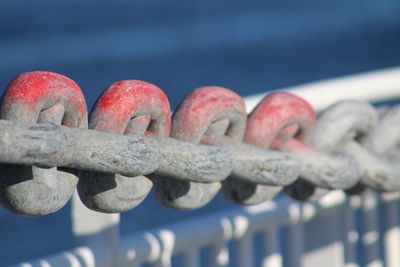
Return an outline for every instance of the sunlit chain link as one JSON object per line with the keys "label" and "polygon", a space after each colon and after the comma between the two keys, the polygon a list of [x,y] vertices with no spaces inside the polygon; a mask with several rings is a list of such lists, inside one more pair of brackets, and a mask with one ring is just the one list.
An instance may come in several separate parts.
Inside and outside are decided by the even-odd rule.
{"label": "sunlit chain link", "polygon": [[[159,88],[146,82],[134,81],[124,81],[118,82],[110,86],[101,96],[98,100],[90,118],[89,127],[91,129],[117,134],[127,134],[136,133],[143,134],[147,129],[149,133],[162,136],[169,136],[170,128],[170,109],[167,97],[164,94]],[[118,174],[113,174],[101,172],[92,172],[82,171],[80,177],[78,185],[78,192],[81,200],[88,207],[94,210],[104,212],[120,212],[129,210],[135,207],[143,201],[148,194],[152,187],[152,183],[147,177],[143,176],[129,177]],[[107,150],[114,150],[112,144]],[[119,162],[122,160],[115,157],[115,161]]]}
{"label": "sunlit chain link", "polygon": [[47,72],[32,72],[20,75],[11,82],[2,98],[0,118],[0,201],[9,210],[18,214],[34,216],[48,214],[61,208],[68,201],[77,185],[80,198],[88,208],[102,212],[123,212],[134,208],[144,200],[154,186],[156,199],[162,204],[172,209],[191,210],[204,206],[212,200],[220,189],[229,200],[242,205],[252,205],[271,199],[283,189],[290,196],[300,200],[314,200],[334,189],[353,191],[356,184],[358,188],[368,187],[381,191],[400,190],[399,171],[395,161],[399,158],[400,128],[400,107],[387,111],[379,118],[375,109],[367,103],[352,101],[340,102],[323,112],[316,122],[314,109],[303,99],[287,93],[277,93],[266,96],[247,118],[244,102],[238,94],[221,87],[203,87],[192,92],[179,106],[172,118],[167,97],[157,86],[142,81],[130,80],[114,83],[99,98],[91,115],[88,130],[86,104],[80,88],[70,79],[58,74]]}
{"label": "sunlit chain link", "polygon": [[[87,111],[84,97],[78,85],[70,79],[58,74],[46,72],[33,72],[20,75],[10,83],[5,94],[2,99],[0,118],[9,121],[19,122],[42,123],[46,122],[76,127],[87,128]],[[43,215],[56,211],[65,205],[72,195],[78,180],[74,171],[54,168],[58,165],[40,163],[35,166],[9,165],[0,165],[0,200],[5,207],[14,212],[25,215]],[[10,147],[1,149],[3,155],[12,154],[13,146],[21,145],[21,142],[28,143],[34,142],[43,137],[39,135],[28,140],[17,139],[9,143]],[[15,163],[25,157],[41,157],[41,146],[27,148]],[[2,130],[0,135],[5,136],[22,134],[18,132],[8,134]],[[57,141],[49,146],[58,146]],[[37,123],[38,128],[43,127]]]}
{"label": "sunlit chain link", "polygon": [[[204,87],[196,90],[183,101],[174,115],[172,122],[171,137],[190,142],[226,147],[233,158],[231,174],[222,184],[223,192],[229,199],[242,204],[255,204],[273,197],[267,191],[263,189],[265,184],[276,185],[289,184],[297,178],[298,162],[292,155],[282,152],[272,152],[247,145],[241,142],[245,133],[246,119],[245,106],[243,101],[236,93],[221,87]],[[217,193],[221,187],[221,183],[200,183],[196,181],[189,182],[171,178],[157,177],[156,190],[157,199],[166,206],[176,209],[188,210],[201,207],[208,203]]]}
{"label": "sunlit chain link", "polygon": [[[357,182],[358,176],[358,166],[354,159],[347,157],[334,155],[328,151],[320,151],[308,143],[315,126],[315,113],[313,109],[307,102],[300,98],[291,94],[285,93],[277,93],[266,96],[258,105],[252,113],[252,116],[257,115],[257,120],[247,122],[250,128],[252,124],[260,125],[257,131],[251,132],[247,132],[249,141],[255,144],[262,143],[266,138],[265,132],[270,131],[275,138],[271,148],[293,151],[300,161],[300,178],[295,182],[286,188],[285,192],[297,199],[304,199],[303,194],[308,192],[305,190],[297,190],[299,184],[310,184],[329,189],[344,189],[349,188]],[[317,123],[317,129],[320,123]]]}
{"label": "sunlit chain link", "polygon": [[[274,109],[273,102],[272,105],[260,105],[249,115],[244,139],[245,143],[253,145],[262,148],[262,150],[254,148],[248,145],[246,147],[236,144],[231,146],[232,150],[241,162],[237,171],[232,174],[231,179],[224,180],[224,195],[238,204],[251,205],[256,204],[273,198],[280,192],[283,186],[293,183],[299,175],[300,169],[300,163],[292,153],[268,150],[271,146],[274,140],[284,131],[286,126],[298,121],[293,121],[285,116],[281,116],[269,112],[268,109]],[[260,151],[269,152],[264,161],[259,160]],[[252,180],[248,177],[254,177]],[[264,99],[263,103],[267,103]]]}

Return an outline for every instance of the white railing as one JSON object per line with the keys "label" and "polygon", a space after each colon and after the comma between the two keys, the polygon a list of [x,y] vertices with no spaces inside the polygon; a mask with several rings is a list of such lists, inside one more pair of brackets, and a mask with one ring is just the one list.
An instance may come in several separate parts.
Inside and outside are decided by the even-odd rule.
{"label": "white railing", "polygon": [[[379,195],[369,192],[361,196],[346,197],[343,192],[336,191],[329,194],[317,203],[300,203],[284,197],[252,207],[238,207],[156,229],[119,237],[118,233],[119,215],[96,213],[85,208],[74,197],[72,217],[74,234],[81,246],[72,250],[19,265],[24,267],[33,266],[71,266],[139,266],[145,262],[153,266],[255,266],[323,266],[327,267],[346,266],[383,266],[396,267],[400,266],[399,198],[397,194],[387,194]],[[317,109],[321,109],[336,101],[349,98],[376,101],[400,98],[400,67],[386,70],[304,85],[299,87],[286,89],[305,98]],[[247,106],[251,109],[261,96],[254,96],[246,99]]]}

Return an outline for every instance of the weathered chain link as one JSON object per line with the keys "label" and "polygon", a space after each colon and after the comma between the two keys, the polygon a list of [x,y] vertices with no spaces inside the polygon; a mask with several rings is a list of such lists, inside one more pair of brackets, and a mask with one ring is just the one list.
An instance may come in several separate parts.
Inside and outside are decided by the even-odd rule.
{"label": "weathered chain link", "polygon": [[[94,130],[107,132],[117,134],[130,134],[135,133],[142,134],[147,130],[155,135],[168,136],[170,131],[170,109],[167,97],[164,94],[159,88],[151,84],[140,81],[131,80],[118,82],[110,86],[101,96],[98,100],[90,117],[89,128]],[[129,210],[135,207],[143,201],[150,191],[152,187],[152,181],[143,175],[133,177],[129,177],[118,174],[113,174],[101,172],[94,172],[82,171],[79,177],[78,190],[80,198],[85,205],[91,209],[102,212],[121,212]],[[115,158],[114,160],[119,162],[123,159]],[[111,145],[108,149],[112,150],[114,149]]]}
{"label": "weathered chain link", "polygon": [[377,110],[367,103],[356,101],[342,101],[325,110],[316,121],[315,110],[303,99],[288,93],[278,93],[267,95],[247,117],[244,102],[238,94],[221,87],[205,87],[196,89],[180,105],[171,119],[169,102],[162,90],[150,83],[134,80],[121,81],[113,84],[99,98],[91,114],[88,128],[86,105],[81,89],[69,78],[50,72],[31,72],[22,74],[11,82],[2,98],[0,114],[0,200],[4,207],[17,214],[33,216],[49,214],[63,207],[77,186],[81,201],[91,209],[102,212],[121,212],[130,210],[140,204],[154,187],[156,199],[162,204],[173,209],[190,210],[204,206],[211,201],[220,190],[229,200],[242,205],[252,205],[274,198],[282,189],[291,197],[301,200],[315,200],[331,190],[338,189],[354,192],[356,188],[368,187],[380,191],[400,191],[399,145],[400,141],[400,107],[394,108],[378,114]]}
{"label": "weathered chain link", "polygon": [[[84,97],[78,85],[68,78],[58,74],[46,72],[33,72],[20,75],[10,83],[7,90],[2,99],[0,118],[6,120],[17,122],[43,123],[45,122],[83,128],[87,128],[87,111]],[[44,215],[55,211],[63,207],[72,195],[78,179],[72,170],[57,170],[57,168],[41,168],[40,165],[35,166],[9,165],[0,165],[0,199],[4,206],[14,212],[26,215]],[[36,154],[40,157],[40,150],[29,149],[23,154],[28,157],[32,154]],[[11,146],[16,145],[23,140],[10,143]],[[1,148],[3,153],[11,149]]]}

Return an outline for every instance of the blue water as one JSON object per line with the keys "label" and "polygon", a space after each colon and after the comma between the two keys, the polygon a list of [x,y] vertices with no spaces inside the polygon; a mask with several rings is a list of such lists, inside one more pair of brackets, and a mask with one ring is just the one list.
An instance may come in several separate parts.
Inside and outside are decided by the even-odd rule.
{"label": "blue water", "polygon": [[[164,90],[169,98],[173,109],[194,88],[206,85],[218,85],[227,87],[243,95],[247,95],[326,78],[400,65],[400,4],[399,0],[367,1],[318,1],[314,0],[298,1],[291,0],[277,1],[215,1],[207,0],[195,3],[181,1],[171,2],[156,0],[140,3],[122,0],[112,1],[86,1],[68,0],[60,2],[41,0],[34,2],[19,0],[0,3],[0,93],[16,74],[34,70],[48,70],[61,73],[75,80],[82,87],[90,109],[104,88],[116,81],[126,79],[141,79],[155,84]],[[70,205],[54,214],[37,218],[20,217],[0,208],[0,266],[34,258],[66,249],[74,246],[71,232]],[[164,208],[150,196],[137,208],[122,215],[121,234],[153,227],[233,206],[220,195],[204,208],[190,212],[179,212]]]}

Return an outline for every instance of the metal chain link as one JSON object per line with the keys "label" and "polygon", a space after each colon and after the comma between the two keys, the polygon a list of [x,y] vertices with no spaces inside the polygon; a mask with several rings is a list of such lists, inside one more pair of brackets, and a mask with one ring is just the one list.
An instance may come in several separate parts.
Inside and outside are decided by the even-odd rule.
{"label": "metal chain link", "polygon": [[[196,144],[200,143],[214,145],[220,144],[224,142],[224,135],[233,142],[240,142],[244,135],[246,114],[243,100],[235,93],[227,89],[220,87],[205,87],[194,90],[180,105],[172,118],[171,137]],[[173,209],[186,210],[190,210],[202,207],[211,201],[222,187],[220,181],[209,183],[202,183],[199,181],[193,181],[189,178],[185,181],[163,176],[156,178],[156,195],[158,200],[164,205]],[[223,181],[232,171],[233,167],[232,160],[228,172]],[[232,159],[232,155],[227,158]]]}
{"label": "metal chain link", "polygon": [[123,212],[134,208],[145,199],[153,187],[156,198],[161,204],[173,209],[190,210],[199,208],[210,202],[220,190],[229,200],[242,205],[253,205],[273,198],[282,190],[295,199],[306,201],[316,200],[331,190],[339,189],[353,192],[367,187],[380,191],[400,191],[400,169],[398,165],[400,137],[400,106],[380,113],[370,104],[358,101],[342,101],[328,108],[316,119],[315,110],[304,100],[287,92],[267,95],[247,117],[244,102],[239,95],[225,88],[215,86],[198,88],[183,101],[172,117],[168,100],[160,88],[147,82],[131,80],[114,83],[99,98],[91,114],[88,128],[85,100],[79,86],[67,77],[52,72],[31,72],[20,75],[11,82],[2,98],[0,114],[0,202],[9,210],[17,214],[33,216],[49,214],[63,207],[77,187],[80,198],[88,208],[102,212]]}
{"label": "metal chain link", "polygon": [[[167,97],[164,94],[159,88],[151,84],[140,81],[131,80],[127,81],[121,81],[113,84],[104,92],[98,100],[92,113],[89,124],[89,129],[117,134],[130,134],[135,133],[142,134],[147,130],[155,135],[168,136],[170,131],[170,109]],[[94,172],[82,171],[79,177],[78,190],[80,198],[85,205],[91,209],[101,212],[121,212],[129,210],[140,204],[145,198],[151,190],[153,185],[150,179],[143,175],[132,177],[124,176],[120,174],[113,174],[101,172]]]}
{"label": "metal chain link", "polygon": [[[8,121],[21,122],[62,124],[67,126],[87,128],[87,111],[84,97],[78,85],[67,77],[58,74],[46,72],[32,72],[20,75],[10,83],[5,94],[2,99],[0,118]],[[25,215],[42,215],[50,213],[62,208],[71,197],[78,180],[74,170],[58,170],[54,168],[43,168],[39,165],[35,166],[0,165],[0,198],[3,205],[11,211]],[[40,158],[40,150],[29,149],[23,153],[27,156],[38,153]],[[11,146],[18,144],[21,140],[16,140]],[[4,148],[3,153],[9,150]]]}

